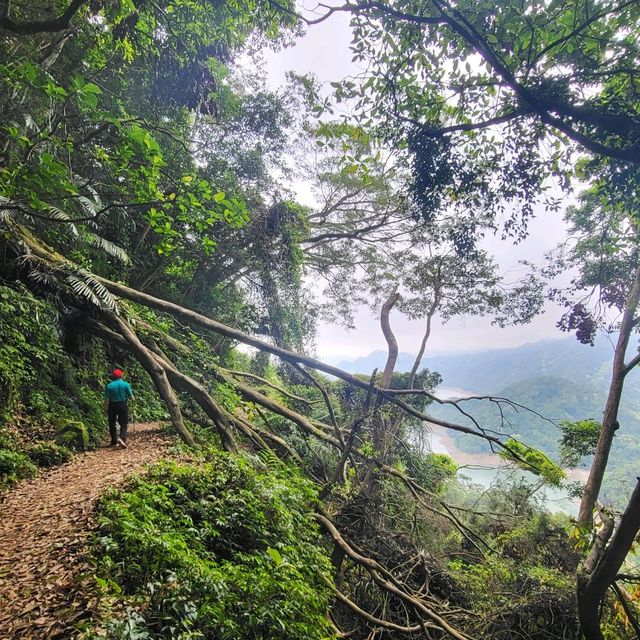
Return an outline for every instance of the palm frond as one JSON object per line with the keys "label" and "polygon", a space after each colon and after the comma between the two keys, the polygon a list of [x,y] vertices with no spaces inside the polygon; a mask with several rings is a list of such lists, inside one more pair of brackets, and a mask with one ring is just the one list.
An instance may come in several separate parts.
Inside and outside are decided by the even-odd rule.
{"label": "palm frond", "polygon": [[77,202],[81,205],[85,212],[91,216],[97,216],[100,205],[89,198],[81,195],[76,198]]}
{"label": "palm frond", "polygon": [[1,209],[0,207],[0,224],[8,223],[14,219],[14,212],[10,210],[6,209]]}
{"label": "palm frond", "polygon": [[8,205],[11,201],[10,199],[4,196],[0,195],[0,224],[9,222],[14,219],[14,214],[13,210],[3,208],[3,205]]}
{"label": "palm frond", "polygon": [[117,311],[117,306],[116,301],[108,290],[91,274],[83,269],[78,268],[75,273],[65,272],[64,279],[67,285],[80,297],[103,309],[108,309],[112,311]]}
{"label": "palm frond", "polygon": [[109,255],[119,260],[124,264],[130,264],[131,260],[127,252],[122,247],[98,235],[91,232],[84,232],[83,237],[87,243],[95,247],[104,251]]}
{"label": "palm frond", "polygon": [[47,203],[43,203],[42,207],[50,218],[63,221],[67,221],[71,219],[71,216],[65,211],[54,205]]}
{"label": "palm frond", "polygon": [[[71,216],[65,211],[56,206],[49,203],[45,203],[41,206],[46,212],[47,216],[52,219],[61,221],[71,221]],[[74,223],[69,222],[68,226],[74,235],[78,236],[79,234],[77,229]]]}
{"label": "palm frond", "polygon": [[[89,191],[89,196],[82,195],[77,198],[78,203],[88,215],[87,217],[91,217],[96,218],[104,206],[103,202],[97,190],[89,183],[85,177],[74,174],[74,182],[79,190]],[[86,222],[89,227],[95,229],[100,228],[95,219],[89,219]]]}
{"label": "palm frond", "polygon": [[39,285],[47,287],[49,289],[55,289],[59,282],[54,273],[50,271],[45,271],[33,269],[27,274],[27,278]]}
{"label": "palm frond", "polygon": [[83,299],[100,308],[118,312],[118,307],[115,299],[102,283],[97,280],[93,274],[82,268],[67,263],[52,265],[47,261],[32,254],[21,256],[18,261],[22,268],[28,269],[27,276],[32,282],[45,287],[57,295],[61,293],[66,289],[71,289],[77,297]]}

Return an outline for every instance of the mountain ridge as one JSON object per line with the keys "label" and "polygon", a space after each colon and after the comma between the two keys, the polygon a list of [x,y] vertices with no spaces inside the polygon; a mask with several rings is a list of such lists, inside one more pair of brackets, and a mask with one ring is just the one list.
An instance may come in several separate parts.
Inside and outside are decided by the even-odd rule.
{"label": "mountain ridge", "polygon": [[[613,355],[612,345],[602,338],[594,347],[580,344],[572,335],[558,340],[548,339],[528,343],[510,348],[493,349],[477,352],[439,356],[424,356],[420,367],[439,372],[443,378],[443,385],[466,389],[476,393],[496,393],[508,385],[541,375],[552,375],[579,383],[593,382],[600,385],[607,382]],[[381,369],[385,364],[387,353],[377,349],[366,356],[350,360],[343,360],[336,366],[352,373],[370,373],[375,368]],[[410,371],[416,356],[402,351],[398,356],[396,368],[398,372]]]}

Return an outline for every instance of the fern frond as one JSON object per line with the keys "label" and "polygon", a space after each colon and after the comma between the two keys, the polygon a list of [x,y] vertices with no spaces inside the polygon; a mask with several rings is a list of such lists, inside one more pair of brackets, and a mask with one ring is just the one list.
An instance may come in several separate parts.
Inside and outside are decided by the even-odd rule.
{"label": "fern frond", "polygon": [[283,463],[271,449],[262,449],[257,452],[257,455],[268,470],[273,472],[281,468]]}

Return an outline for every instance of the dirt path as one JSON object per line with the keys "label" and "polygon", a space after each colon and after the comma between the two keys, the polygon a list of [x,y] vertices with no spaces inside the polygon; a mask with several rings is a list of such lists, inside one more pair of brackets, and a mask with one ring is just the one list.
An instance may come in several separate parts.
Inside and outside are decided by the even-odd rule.
{"label": "dirt path", "polygon": [[121,482],[125,476],[166,455],[173,441],[153,424],[136,425],[130,436],[128,449],[106,448],[76,456],[72,462],[44,473],[32,481],[22,483],[0,499],[0,640],[24,638],[69,638],[70,625],[82,619],[95,603],[91,590],[82,589],[78,580],[86,566],[87,551],[86,543],[92,524],[92,509],[96,499],[103,491]]}

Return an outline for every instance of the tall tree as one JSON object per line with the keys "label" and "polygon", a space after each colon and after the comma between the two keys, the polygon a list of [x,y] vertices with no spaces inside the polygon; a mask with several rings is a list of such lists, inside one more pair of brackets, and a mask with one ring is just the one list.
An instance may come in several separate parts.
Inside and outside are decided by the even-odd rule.
{"label": "tall tree", "polygon": [[[351,99],[355,112],[365,124],[377,125],[380,136],[406,149],[413,161],[414,194],[427,220],[446,207],[470,217],[469,235],[473,236],[473,216],[507,213],[506,232],[518,234],[532,211],[532,205],[554,176],[562,185],[573,170],[575,151],[612,159],[622,167],[640,163],[640,110],[637,93],[640,71],[636,46],[640,15],[637,4],[628,0],[617,2],[574,0],[567,2],[452,2],[428,1],[417,5],[407,0],[393,2],[381,1],[328,6],[326,14],[310,21],[322,20],[341,10],[352,15],[354,56],[367,67],[360,77],[343,82],[337,90],[340,99]],[[547,206],[555,205],[551,194],[546,194]]]}
{"label": "tall tree", "polygon": [[[598,329],[606,327],[616,335],[610,384],[602,419],[602,424],[588,479],[583,491],[577,525],[587,531],[593,527],[594,512],[601,521],[601,528],[594,536],[590,551],[579,568],[578,579],[578,602],[581,622],[586,638],[603,639],[597,612],[608,590],[613,587],[618,574],[640,529],[640,522],[636,516],[640,505],[640,494],[637,488],[630,497],[628,506],[616,525],[613,515],[600,505],[598,501],[616,431],[627,426],[619,423],[619,411],[626,377],[640,362],[640,344],[633,351],[631,345],[640,325],[640,236],[635,198],[638,171],[630,172],[623,181],[607,172],[607,164],[597,163],[604,173],[582,197],[580,206],[570,208],[567,215],[570,226],[570,247],[562,246],[555,268],[570,268],[575,275],[569,291],[553,292],[569,309],[559,325],[566,331],[575,331],[580,342],[591,343]],[[622,193],[619,188],[623,183],[626,187]]]}
{"label": "tall tree", "polygon": [[[596,201],[581,213],[596,227],[603,214],[612,235],[584,236],[574,255],[581,268],[575,291],[596,287],[597,303],[617,309],[621,313],[610,391],[594,462],[582,500],[579,522],[590,530],[595,506],[617,422],[617,414],[625,376],[638,362],[638,355],[626,356],[631,333],[637,326],[638,287],[637,277],[637,168],[640,161],[640,118],[638,46],[640,11],[636,3],[625,0],[613,3],[584,0],[565,2],[426,2],[384,1],[330,6],[321,20],[340,10],[352,15],[354,57],[369,64],[361,78],[340,84],[337,97],[352,100],[361,121],[377,128],[381,137],[405,149],[413,170],[412,196],[428,223],[445,210],[467,224],[457,246],[462,253],[474,248],[478,227],[507,216],[501,227],[506,234],[521,236],[535,204],[542,196],[548,209],[558,206],[545,192],[555,178],[565,187],[574,176],[577,154],[586,154],[592,166],[585,172],[591,179],[604,175],[611,188],[596,187]],[[577,586],[583,633],[590,639],[602,639],[597,610],[635,535],[635,520],[625,512],[616,535],[595,539]],[[567,317],[567,325],[589,335],[594,316],[578,304]],[[636,491],[627,511],[633,513]],[[579,164],[581,178],[584,174],[585,162]]]}

